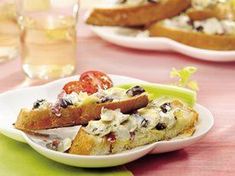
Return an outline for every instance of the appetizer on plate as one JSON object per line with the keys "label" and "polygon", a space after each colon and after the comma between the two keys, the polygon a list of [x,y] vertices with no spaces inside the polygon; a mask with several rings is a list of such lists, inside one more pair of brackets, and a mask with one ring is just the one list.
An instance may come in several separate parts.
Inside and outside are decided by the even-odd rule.
{"label": "appetizer on plate", "polygon": [[166,37],[187,45],[199,48],[215,50],[235,50],[235,21],[229,20],[221,20],[214,18],[209,18],[204,20],[198,21],[192,21],[187,15],[183,14],[182,15],[161,21],[151,25],[148,29],[151,37]]}
{"label": "appetizer on plate", "polygon": [[119,109],[114,110],[102,109],[100,120],[90,121],[86,127],[82,127],[75,138],[69,151],[70,154],[91,155],[103,155],[122,152],[123,151],[162,140],[168,140],[175,137],[180,134],[187,134],[191,135],[194,131],[198,116],[197,112],[177,100],[165,100],[157,99],[150,102],[147,107],[139,109],[134,113],[130,114],[122,114]]}
{"label": "appetizer on plate", "polygon": [[[63,138],[53,135],[50,136],[50,142],[43,145],[50,149],[63,152],[67,152],[71,154],[88,155],[104,155],[118,153],[141,146],[163,140],[168,140],[179,136],[190,136],[194,133],[198,119],[198,114],[193,108],[196,98],[196,92],[176,86],[155,84],[126,84],[113,87],[112,81],[106,74],[96,71],[89,71],[81,75],[80,80],[67,83],[64,87],[55,104],[48,103],[46,100],[37,100],[32,109],[22,109],[15,124],[16,128],[27,132],[39,134],[47,137],[38,130],[69,126],[82,125],[73,139],[69,138]],[[187,86],[197,88],[195,81],[191,81],[190,77],[196,70],[192,67],[188,67],[181,70],[173,69],[171,76],[179,78],[179,86]],[[44,143],[48,141],[45,139],[38,143]]]}
{"label": "appetizer on plate", "polygon": [[86,22],[89,24],[101,26],[130,26],[135,27],[144,26],[156,21],[172,17],[179,14],[190,6],[190,0],[119,0],[115,6],[108,8],[96,8],[91,11]]}
{"label": "appetizer on plate", "polygon": [[212,18],[214,17],[219,19],[222,20],[224,19],[235,20],[235,1],[233,0],[192,0],[192,7],[188,10],[187,11],[188,16],[193,20],[203,20],[208,18]]}
{"label": "appetizer on plate", "polygon": [[94,94],[90,95],[82,92],[78,94],[74,92],[70,94],[64,94],[59,98],[55,104],[50,103],[45,100],[37,100],[34,104],[32,109],[25,109],[25,108],[21,110],[16,122],[15,124],[15,128],[27,131],[54,128],[59,127],[63,127],[77,125],[83,125],[87,124],[91,120],[98,119],[102,108],[115,109],[120,109],[122,113],[127,113],[135,110],[145,106],[148,104],[148,99],[147,95],[143,93],[133,96],[126,94],[126,89],[113,88],[104,91],[100,91]]}
{"label": "appetizer on plate", "polygon": [[26,108],[21,109],[16,122],[15,125],[16,128],[21,130],[28,131],[39,130],[78,125],[83,125],[87,124],[90,120],[94,120],[99,118],[102,108],[115,109],[120,109],[122,113],[127,113],[146,106],[148,103],[148,97],[141,88],[136,87],[129,90],[128,91],[124,89],[112,87],[112,82],[110,78],[105,74],[95,71],[97,72],[87,72],[81,75],[80,81],[74,81],[69,83],[64,86],[62,93],[58,96],[57,100],[54,104],[49,102],[45,100],[37,100],[33,105],[32,109]]}

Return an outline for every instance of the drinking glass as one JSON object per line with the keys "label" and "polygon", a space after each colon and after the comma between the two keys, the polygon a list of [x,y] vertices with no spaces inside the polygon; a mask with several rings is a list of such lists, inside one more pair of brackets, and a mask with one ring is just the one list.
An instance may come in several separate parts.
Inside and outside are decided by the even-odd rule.
{"label": "drinking glass", "polygon": [[77,44],[76,35],[76,26],[78,17],[79,1],[77,0],[16,0],[17,4],[19,16],[19,20],[18,20],[21,30],[20,40],[21,42],[21,54],[23,71],[31,78],[48,79],[63,77],[70,75],[75,71],[76,65],[76,48]]}
{"label": "drinking glass", "polygon": [[16,58],[18,56],[19,42],[19,28],[17,24],[16,11],[16,7],[14,1],[15,0],[0,0],[0,62]]}

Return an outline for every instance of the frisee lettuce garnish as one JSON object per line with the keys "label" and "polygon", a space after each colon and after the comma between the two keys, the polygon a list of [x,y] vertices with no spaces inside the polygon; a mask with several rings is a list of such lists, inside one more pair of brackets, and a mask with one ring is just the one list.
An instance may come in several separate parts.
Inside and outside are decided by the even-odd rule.
{"label": "frisee lettuce garnish", "polygon": [[178,86],[187,88],[197,91],[199,90],[199,87],[197,82],[193,80],[191,80],[192,75],[197,71],[197,68],[195,67],[190,66],[186,67],[182,68],[184,69],[178,70],[174,68],[172,70],[170,73],[170,77],[173,78],[177,78],[178,80],[179,81],[175,84]]}

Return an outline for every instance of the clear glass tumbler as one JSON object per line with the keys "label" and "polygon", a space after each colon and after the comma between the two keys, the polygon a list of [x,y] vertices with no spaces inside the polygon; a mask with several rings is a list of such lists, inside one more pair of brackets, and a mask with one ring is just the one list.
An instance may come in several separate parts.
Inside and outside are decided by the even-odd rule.
{"label": "clear glass tumbler", "polygon": [[79,0],[17,0],[17,4],[19,15],[19,22],[21,29],[21,50],[22,66],[24,71],[29,78],[50,79],[64,77],[70,75],[75,71],[76,65],[76,48],[77,44],[76,35],[76,27],[78,16]]}
{"label": "clear glass tumbler", "polygon": [[18,56],[19,42],[19,28],[17,22],[16,11],[16,7],[14,1],[15,0],[0,0],[0,62],[16,58]]}

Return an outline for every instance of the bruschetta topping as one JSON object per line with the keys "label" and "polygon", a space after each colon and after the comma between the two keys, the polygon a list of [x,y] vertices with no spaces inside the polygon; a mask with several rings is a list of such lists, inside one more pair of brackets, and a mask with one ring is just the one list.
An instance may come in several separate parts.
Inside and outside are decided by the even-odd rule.
{"label": "bruschetta topping", "polygon": [[164,123],[159,123],[156,125],[156,129],[159,130],[163,130],[167,128],[167,125]]}
{"label": "bruschetta topping", "polygon": [[33,108],[31,109],[37,109],[45,107],[47,105],[47,101],[44,99],[39,99],[41,100],[37,100],[37,101],[33,103]]}
{"label": "bruschetta topping", "polygon": [[110,102],[112,98],[112,101],[117,101],[129,98],[127,94],[126,95],[126,90],[124,89],[119,88],[115,87],[105,90],[100,90],[96,93],[92,95],[98,98],[99,98],[100,102],[104,99],[110,99]]}
{"label": "bruschetta topping", "polygon": [[33,103],[33,109],[32,107],[33,110],[38,109],[46,109],[52,105],[47,101],[44,99],[40,99],[42,100],[37,100],[37,101]]}
{"label": "bruschetta topping", "polygon": [[203,9],[208,7],[213,6],[220,3],[221,4],[223,4],[228,2],[231,0],[192,0],[192,6],[197,9]]}
{"label": "bruschetta topping", "polygon": [[211,18],[201,21],[195,21],[194,23],[194,27],[196,30],[200,29],[200,33],[201,32],[212,35],[218,34],[220,35],[225,33],[222,22],[218,20],[215,18]]}
{"label": "bruschetta topping", "polygon": [[171,106],[170,103],[164,103],[164,104],[160,106],[162,112],[165,113],[166,113],[171,110]]}
{"label": "bruschetta topping", "polygon": [[138,114],[144,118],[148,123],[149,124],[146,124],[145,128],[151,129],[155,128],[155,127],[160,121],[160,116],[157,110],[156,111],[156,107],[150,108],[146,107],[148,108],[143,108],[139,110],[138,109]]}
{"label": "bruschetta topping", "polygon": [[62,108],[66,108],[71,105],[73,105],[73,102],[69,99],[62,99],[61,98],[60,105]]}
{"label": "bruschetta topping", "polygon": [[132,89],[127,90],[126,94],[131,97],[138,95],[139,95],[145,92],[145,91],[142,87],[138,86],[135,86],[131,88]]}
{"label": "bruschetta topping", "polygon": [[194,21],[192,22],[188,16],[183,14],[183,15],[178,16],[171,19],[167,19],[163,21],[163,24],[168,27],[176,29],[185,30],[204,33],[210,35],[234,35],[235,33],[235,22],[231,20],[219,20],[216,18],[209,18],[205,20],[198,21]]}
{"label": "bruschetta topping", "polygon": [[147,128],[152,129],[156,127],[159,123],[161,123],[165,124],[168,129],[172,128],[175,124],[177,119],[175,119],[175,114],[178,110],[178,106],[173,107],[172,102],[173,101],[163,98],[161,99],[159,99],[152,102],[145,108],[138,110],[138,113],[142,116],[147,120],[149,121]]}
{"label": "bruschetta topping", "polygon": [[138,114],[133,114],[133,116],[135,119],[137,123],[137,127],[140,128],[146,128],[148,126],[149,122],[149,121],[142,116]]}
{"label": "bruschetta topping", "polygon": [[110,133],[111,131],[111,125],[110,127],[109,123],[106,123],[101,121],[90,121],[86,127],[85,130],[90,134],[97,136],[102,137]]}
{"label": "bruschetta topping", "polygon": [[68,102],[70,102],[70,105],[74,105],[79,102],[83,100],[81,99],[85,96],[81,96],[85,93],[78,94],[74,92],[70,93],[72,94],[66,94],[62,99]]}
{"label": "bruschetta topping", "polygon": [[169,129],[173,128],[177,120],[175,117],[175,111],[170,111],[172,112],[166,113],[168,114],[160,112],[160,117],[161,115],[160,122],[161,123],[163,123],[167,125],[165,126]]}
{"label": "bruschetta topping", "polygon": [[131,116],[130,116],[127,121],[126,120],[123,124],[122,122],[123,127],[125,127],[129,132],[130,133],[134,132],[137,128],[138,126],[135,119]]}
{"label": "bruschetta topping", "polygon": [[186,15],[179,15],[181,16],[177,16],[170,19],[163,20],[163,24],[168,27],[179,29],[186,30],[192,30],[192,27],[190,18]]}
{"label": "bruschetta topping", "polygon": [[[108,142],[109,141],[110,143],[114,143],[116,140],[116,135],[115,134],[111,132],[112,133],[109,133],[106,137]],[[111,148],[111,150],[112,150],[112,149]]]}
{"label": "bruschetta topping", "polygon": [[142,87],[138,86],[134,86],[134,87],[126,91],[127,90],[115,87],[105,90],[100,90],[96,93],[92,95],[98,98],[99,98],[98,104],[99,103],[112,102],[119,101],[125,99],[127,99],[131,97],[139,95],[145,92],[145,91]]}
{"label": "bruschetta topping", "polygon": [[215,18],[209,18],[209,19],[202,21],[195,21],[194,24],[194,28],[201,28],[200,32],[201,31],[207,34],[209,34],[216,35],[214,34],[223,35],[221,34],[234,35],[235,33],[235,22],[231,20],[219,20]]}
{"label": "bruschetta topping", "polygon": [[131,133],[134,133],[139,130],[159,130],[170,129],[174,127],[177,121],[177,116],[182,115],[181,111],[183,111],[183,105],[180,101],[176,100],[163,99],[161,100],[158,99],[150,103],[147,107],[140,109],[134,114],[124,114],[120,112],[120,109],[112,110],[107,109],[103,108],[101,112],[101,119],[99,120],[90,121],[86,127],[85,126],[85,131],[92,135],[103,137],[109,135],[110,133],[114,134],[117,139],[126,140],[131,140]]}
{"label": "bruschetta topping", "polygon": [[[132,120],[130,120],[130,115],[121,114],[120,109],[114,110],[102,109],[101,115],[101,119],[97,121],[90,121],[85,129],[88,133],[98,136],[102,137],[112,132],[114,133],[120,138],[121,136],[125,138],[127,137],[127,133],[132,132],[137,128],[137,124]],[[120,135],[123,134],[124,136]]]}
{"label": "bruschetta topping", "polygon": [[[139,95],[145,92],[144,89],[139,86],[136,86],[127,91],[124,89],[115,87],[105,90],[101,89],[97,92],[93,94],[89,95],[85,92],[78,92],[80,93],[73,92],[69,94],[68,94],[64,91],[59,94],[57,98],[57,100],[54,104],[50,103],[49,103],[45,100],[38,100],[34,103],[33,107],[33,111],[35,109],[50,108],[53,114],[60,118],[61,114],[61,109],[64,108],[64,109],[68,107],[69,106],[80,106],[91,103],[98,103],[116,102],[128,99],[134,96]],[[105,115],[104,110],[102,116],[103,121],[112,121],[112,115]]]}
{"label": "bruschetta topping", "polygon": [[114,99],[110,97],[106,97],[108,96],[104,97],[106,96],[100,98],[100,103],[112,102]]}
{"label": "bruschetta topping", "polygon": [[221,22],[225,32],[227,34],[235,35],[235,22],[230,20],[224,20]]}

